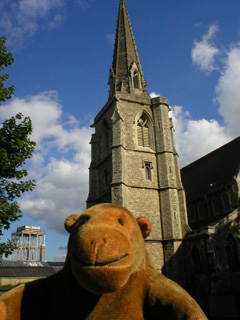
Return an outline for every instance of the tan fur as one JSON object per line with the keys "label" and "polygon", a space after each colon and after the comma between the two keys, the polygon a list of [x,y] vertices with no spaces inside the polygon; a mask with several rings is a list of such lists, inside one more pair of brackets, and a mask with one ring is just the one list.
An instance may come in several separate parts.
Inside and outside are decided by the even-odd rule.
{"label": "tan fur", "polygon": [[207,319],[195,300],[190,297],[187,292],[175,283],[156,271],[153,267],[145,247],[144,238],[149,235],[152,227],[146,218],[135,219],[127,209],[111,204],[101,204],[87,210],[81,215],[71,215],[65,222],[65,227],[70,233],[67,258],[63,270],[54,276],[19,287],[2,296],[2,306],[0,303],[0,315],[5,313],[4,304],[7,310],[7,318],[2,320],[64,320],[68,319],[89,320],[153,320],[157,319],[178,320],[203,320]]}
{"label": "tan fur", "polygon": [[[1,320],[20,320],[20,309],[23,291],[25,286],[21,285],[17,287],[4,294],[2,297],[2,306],[0,300],[0,315],[3,314],[2,318],[0,317]],[[4,310],[3,312],[4,306],[6,311],[7,309],[7,316],[4,317]]]}
{"label": "tan fur", "polygon": [[6,315],[7,315],[6,311],[6,307],[4,303],[0,301],[0,319],[2,320],[6,320]]}

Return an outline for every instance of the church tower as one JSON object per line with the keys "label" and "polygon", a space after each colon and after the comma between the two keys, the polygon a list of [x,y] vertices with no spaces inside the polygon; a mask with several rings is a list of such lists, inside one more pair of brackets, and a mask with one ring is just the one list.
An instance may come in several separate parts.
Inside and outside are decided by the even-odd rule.
{"label": "church tower", "polygon": [[165,273],[172,278],[176,278],[173,256],[180,248],[183,238],[189,230],[185,202],[185,196],[181,181],[178,159],[174,144],[172,120],[168,116],[170,109],[166,98],[160,97],[151,99],[146,89],[146,84],[136,46],[125,0],[120,0],[113,60],[109,75],[109,100],[94,119],[95,132],[92,136],[91,142],[92,150],[92,156],[90,168],[90,189],[87,203],[88,207],[105,202],[121,205],[129,209],[136,216],[146,216],[152,224],[152,232],[146,242],[149,251],[156,268],[160,270],[164,267]]}

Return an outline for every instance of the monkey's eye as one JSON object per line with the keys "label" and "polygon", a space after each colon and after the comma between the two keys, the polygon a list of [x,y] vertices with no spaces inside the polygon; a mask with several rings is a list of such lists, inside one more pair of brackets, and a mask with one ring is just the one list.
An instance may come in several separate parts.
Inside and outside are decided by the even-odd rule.
{"label": "monkey's eye", "polygon": [[122,219],[118,219],[118,223],[123,226],[125,225],[123,220]]}
{"label": "monkey's eye", "polygon": [[89,216],[85,215],[86,216],[82,216],[82,218],[80,220],[80,225],[82,225],[86,223],[90,218]]}

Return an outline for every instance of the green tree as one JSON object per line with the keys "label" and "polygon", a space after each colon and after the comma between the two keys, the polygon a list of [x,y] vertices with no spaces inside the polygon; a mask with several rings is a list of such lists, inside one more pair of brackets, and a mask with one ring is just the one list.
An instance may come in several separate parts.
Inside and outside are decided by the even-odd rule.
{"label": "green tree", "polygon": [[[7,49],[5,45],[6,39],[5,37],[1,37],[0,40],[0,72],[10,65],[14,62],[14,60],[11,53],[7,53]],[[4,83],[8,80],[9,76],[8,74],[0,74],[0,105],[1,103],[1,102],[5,102],[11,98],[14,93],[14,91],[15,87],[13,86],[7,87],[6,88]]]}
{"label": "green tree", "polygon": [[[26,179],[28,172],[22,168],[27,159],[31,158],[36,144],[28,138],[32,131],[32,125],[31,120],[28,116],[24,118],[22,114],[18,112],[18,114],[4,121],[0,129],[0,239],[3,234],[4,230],[8,230],[12,222],[19,220],[22,215],[21,209],[16,199],[20,197],[24,192],[32,191],[35,185],[35,181]],[[5,45],[6,39],[5,37],[0,37],[0,72],[13,63],[14,60],[11,53],[8,53]],[[0,74],[0,105],[10,99],[14,93],[15,86],[5,87],[5,83],[9,77],[7,74]],[[12,253],[16,245],[10,239],[5,242],[0,242],[0,259],[4,254],[7,256]]]}

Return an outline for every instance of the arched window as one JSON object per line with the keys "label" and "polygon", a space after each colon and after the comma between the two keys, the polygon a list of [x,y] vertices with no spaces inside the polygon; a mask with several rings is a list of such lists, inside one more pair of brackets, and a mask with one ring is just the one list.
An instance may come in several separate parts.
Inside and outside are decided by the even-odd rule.
{"label": "arched window", "polygon": [[148,121],[145,115],[142,115],[140,119],[138,120],[137,127],[138,145],[144,147],[149,147],[150,145],[149,130],[149,126]]}
{"label": "arched window", "polygon": [[139,71],[138,66],[135,61],[132,61],[129,71],[130,79],[131,83],[131,87],[137,89],[141,89],[141,80]]}
{"label": "arched window", "polygon": [[137,70],[135,70],[133,74],[133,80],[134,88],[135,88],[139,89],[140,85],[139,84],[139,76]]}
{"label": "arched window", "polygon": [[152,180],[152,171],[153,167],[151,162],[147,162],[143,161],[143,166],[145,173],[145,179],[148,180]]}
{"label": "arched window", "polygon": [[227,255],[229,270],[231,272],[235,272],[240,271],[239,257],[238,254],[238,246],[236,241],[234,237],[230,234],[227,239],[226,242],[226,247]]}
{"label": "arched window", "polygon": [[194,245],[192,251],[192,262],[193,270],[193,274],[201,274],[202,272],[202,267],[200,255],[199,251],[196,245]]}

